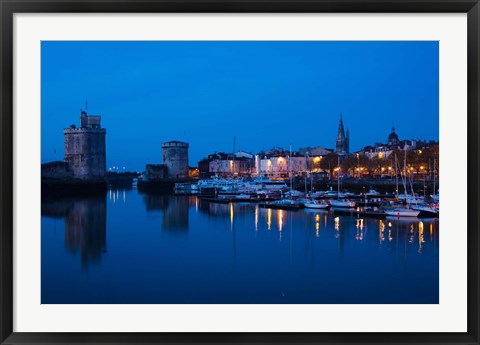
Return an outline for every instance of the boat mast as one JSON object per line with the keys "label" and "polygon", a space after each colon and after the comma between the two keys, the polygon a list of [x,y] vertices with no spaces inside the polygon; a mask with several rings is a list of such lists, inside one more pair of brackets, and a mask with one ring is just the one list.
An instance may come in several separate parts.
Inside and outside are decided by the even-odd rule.
{"label": "boat mast", "polygon": [[310,188],[312,194],[313,192],[313,176],[311,172],[310,174]]}
{"label": "boat mast", "polygon": [[433,170],[434,174],[434,178],[433,191],[432,195],[435,195],[436,183],[436,158],[434,158],[434,166],[433,168],[434,172]]}
{"label": "boat mast", "polygon": [[399,195],[398,186],[398,165],[397,156],[395,153],[395,169],[396,185],[396,198],[398,201],[398,193]]}
{"label": "boat mast", "polygon": [[232,179],[234,178],[235,170],[235,135],[233,138],[233,156],[232,173]]}
{"label": "boat mast", "polygon": [[290,147],[289,163],[290,177],[290,198],[294,197],[293,196],[293,177],[291,163],[291,159],[292,153],[291,144]]}
{"label": "boat mast", "polygon": [[340,199],[340,181],[339,177],[340,175],[340,156],[337,156],[337,168],[338,166],[337,175],[337,199]]}
{"label": "boat mast", "polygon": [[308,172],[306,172],[305,175],[305,196],[306,198],[308,191],[307,186],[308,180],[307,182],[308,176]]}
{"label": "boat mast", "polygon": [[403,172],[404,178],[402,179],[403,181],[404,189],[404,193],[406,200],[407,198],[407,193],[408,195],[406,184],[407,175],[406,174],[406,150],[404,147],[404,167]]}

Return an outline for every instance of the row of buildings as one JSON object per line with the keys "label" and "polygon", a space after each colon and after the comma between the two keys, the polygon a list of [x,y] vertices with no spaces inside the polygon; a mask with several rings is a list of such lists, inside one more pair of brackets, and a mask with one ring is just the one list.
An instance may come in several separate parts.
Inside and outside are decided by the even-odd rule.
{"label": "row of buildings", "polygon": [[[313,148],[307,147],[292,152],[277,148],[255,154],[243,152],[233,153],[220,152],[209,155],[198,163],[199,174],[200,178],[207,178],[214,175],[223,176],[260,175],[275,178],[285,178],[291,175],[303,175],[307,173],[323,174],[326,169],[321,163],[325,156],[334,154],[344,159],[350,156],[363,157],[371,160],[376,158],[383,159],[388,159],[395,150],[410,151],[418,150],[439,143],[410,140],[400,140],[393,126],[386,143],[376,143],[371,146],[367,146],[356,152],[350,154],[349,143],[349,129],[345,131],[342,117],[340,117],[335,149],[330,149],[319,146]],[[336,162],[331,163],[336,166]]]}
{"label": "row of buildings", "polygon": [[[165,142],[161,146],[163,163],[159,164],[146,164],[144,179],[152,181],[166,179],[183,179],[194,176],[205,178],[215,175],[226,176],[262,175],[274,178],[286,178],[292,175],[297,175],[307,173],[324,173],[320,163],[324,157],[334,154],[344,158],[350,156],[349,143],[349,129],[345,132],[342,116],[340,116],[335,150],[322,147],[312,147],[302,148],[297,151],[287,151],[280,148],[275,148],[255,154],[243,151],[232,153],[217,152],[209,155],[198,163],[198,168],[189,168],[188,155],[189,143],[178,141]],[[106,147],[105,143],[106,129],[101,127],[101,115],[88,115],[84,109],[80,111],[80,128],[73,125],[64,129],[64,161],[58,161],[42,164],[42,178],[66,179],[71,178],[86,180],[102,179],[105,175],[106,169]],[[377,143],[372,146],[368,146],[353,154],[371,159],[376,158],[387,158],[396,150],[413,150],[420,149],[432,143],[419,142],[410,140],[400,140],[393,126],[385,144]]]}

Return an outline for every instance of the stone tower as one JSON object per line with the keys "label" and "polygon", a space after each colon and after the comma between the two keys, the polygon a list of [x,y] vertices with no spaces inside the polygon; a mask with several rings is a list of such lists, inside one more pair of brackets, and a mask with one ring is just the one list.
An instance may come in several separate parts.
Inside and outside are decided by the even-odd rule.
{"label": "stone tower", "polygon": [[349,132],[347,129],[347,134],[345,135],[344,127],[342,117],[342,115],[340,115],[340,119],[337,136],[336,141],[336,148],[335,152],[339,155],[343,156],[348,154],[349,152]]}
{"label": "stone tower", "polygon": [[189,169],[188,164],[188,150],[189,144],[184,142],[176,141],[171,141],[162,144],[162,153],[163,163],[167,168],[167,178],[187,178]]}
{"label": "stone tower", "polygon": [[106,156],[105,141],[106,129],[100,127],[101,116],[88,116],[85,110],[81,110],[80,117],[80,127],[78,128],[74,125],[64,129],[64,153],[65,151],[64,161],[69,164],[73,177],[85,180],[98,179],[104,178],[106,169]]}

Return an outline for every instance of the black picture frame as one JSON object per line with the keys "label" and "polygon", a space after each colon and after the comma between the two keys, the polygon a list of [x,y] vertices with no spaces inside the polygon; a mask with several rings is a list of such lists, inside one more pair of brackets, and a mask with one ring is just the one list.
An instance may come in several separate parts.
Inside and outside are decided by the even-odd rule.
{"label": "black picture frame", "polygon": [[[479,79],[479,59],[480,5],[478,0],[408,0],[398,1],[376,0],[286,0],[235,0],[231,1],[201,0],[197,1],[169,0],[118,1],[100,0],[79,0],[75,1],[59,0],[0,0],[1,30],[0,50],[1,110],[0,191],[1,198],[0,217],[1,221],[0,238],[0,341],[4,344],[45,344],[49,343],[102,344],[156,344],[237,343],[254,344],[349,343],[362,344],[381,343],[414,344],[479,344],[479,253],[480,249],[478,216],[479,174],[479,100],[480,96]],[[160,12],[167,13],[226,13],[231,12],[246,13],[250,12],[265,13],[319,13],[407,13],[446,12],[467,13],[468,29],[468,159],[467,163],[468,179],[468,322],[468,331],[464,333],[13,333],[13,178],[13,14],[18,13],[93,13],[97,12],[128,13]]]}

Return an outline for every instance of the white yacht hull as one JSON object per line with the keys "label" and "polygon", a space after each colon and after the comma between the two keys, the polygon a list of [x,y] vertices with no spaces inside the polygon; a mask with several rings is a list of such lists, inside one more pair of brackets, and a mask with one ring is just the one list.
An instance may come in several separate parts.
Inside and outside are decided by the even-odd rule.
{"label": "white yacht hull", "polygon": [[315,209],[327,209],[330,205],[326,203],[310,203],[306,202],[308,203],[304,203],[304,205],[306,208]]}
{"label": "white yacht hull", "polygon": [[357,205],[356,204],[354,201],[346,200],[331,200],[330,203],[331,206],[334,207],[353,208]]}
{"label": "white yacht hull", "polygon": [[389,210],[385,210],[386,215],[400,217],[416,217],[419,215],[420,211],[414,210],[415,209],[399,208],[394,208],[396,209]]}

